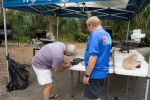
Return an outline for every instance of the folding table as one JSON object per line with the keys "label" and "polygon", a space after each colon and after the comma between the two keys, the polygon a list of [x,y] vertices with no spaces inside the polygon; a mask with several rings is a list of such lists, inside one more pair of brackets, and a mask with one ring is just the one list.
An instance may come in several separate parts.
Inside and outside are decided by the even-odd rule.
{"label": "folding table", "polygon": [[[124,75],[129,76],[127,81],[126,96],[125,98],[118,98],[115,100],[128,100],[127,95],[128,97],[128,89],[129,81],[129,77],[135,76],[136,77],[135,84],[134,100],[136,100],[137,88],[137,83],[138,77],[140,77],[147,78],[148,72],[148,64],[145,60],[143,56],[135,50],[130,50],[130,52],[128,53],[121,53],[120,51],[116,50],[114,52],[114,67],[115,65],[114,70],[114,74],[120,75]],[[122,67],[122,65],[123,59],[131,55],[132,54],[134,53],[138,55],[137,61],[140,61],[141,62],[141,66],[140,68],[136,68],[133,70],[127,70]],[[145,100],[148,100],[146,98],[148,97],[146,96],[145,96]],[[147,84],[146,87],[148,86]],[[144,94],[146,95],[147,93]]]}
{"label": "folding table", "polygon": [[[87,71],[85,69],[85,65],[84,67],[83,63],[78,63],[80,64],[75,65],[68,69],[71,70],[71,96],[73,97],[74,96],[73,91],[73,71],[79,71],[78,76],[78,83],[80,79],[80,71]],[[113,73],[113,67],[114,69],[112,62],[110,62],[109,74]],[[109,87],[108,89],[109,85],[108,82],[109,84],[109,76],[106,78],[108,78],[107,83],[107,88],[106,99],[108,95],[108,91]],[[112,61],[111,59],[110,61]]]}
{"label": "folding table", "polygon": [[[133,77],[131,76],[136,76],[136,83],[135,87],[134,100],[136,100],[137,85],[137,81],[138,77],[140,77],[147,78],[147,82],[145,96],[145,100],[147,100],[149,84],[149,79],[148,74],[150,71],[147,70],[150,70],[148,67],[148,63],[147,63],[142,55],[135,50],[130,50],[129,53],[122,53],[118,50],[114,50],[112,56],[112,60],[111,58],[110,63],[109,74],[125,75],[131,77],[129,76]],[[123,59],[129,56],[134,53],[136,53],[138,56],[137,61],[140,61],[141,62],[141,66],[140,68],[136,68],[133,70],[127,70],[122,67],[122,63]],[[68,69],[71,70],[71,95],[73,98],[73,71],[85,71],[85,66],[81,63],[77,64],[79,65],[75,65]],[[108,99],[107,96],[108,97],[109,81],[109,75],[107,78],[108,82],[107,80],[107,86],[106,100]],[[128,100],[125,98],[118,98],[115,100]],[[127,81],[127,88],[128,87],[129,83],[129,77]],[[126,87],[126,97],[128,93],[128,88],[127,89]],[[78,80],[79,82],[80,74],[79,72]]]}

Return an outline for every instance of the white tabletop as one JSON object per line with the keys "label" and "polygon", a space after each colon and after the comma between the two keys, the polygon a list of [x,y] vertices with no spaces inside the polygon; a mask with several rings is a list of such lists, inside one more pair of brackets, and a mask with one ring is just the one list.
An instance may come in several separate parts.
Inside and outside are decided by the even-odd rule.
{"label": "white tabletop", "polygon": [[[139,53],[135,50],[131,50],[129,54],[127,53],[122,53],[119,51],[114,51],[114,67],[115,65],[114,72],[116,74],[124,75],[135,76],[146,77],[148,74],[148,63],[146,62],[144,57]],[[136,53],[138,56],[137,61],[140,61],[141,63],[141,68],[136,68],[132,70],[128,70],[123,68],[122,66],[122,62],[124,58],[128,57],[130,55],[134,53]]]}
{"label": "white tabletop", "polygon": [[[113,73],[121,75],[135,76],[146,77],[148,74],[148,63],[146,62],[144,57],[139,53],[135,50],[132,50],[128,53],[122,53],[119,51],[114,51],[114,63],[113,65],[113,60],[111,59],[109,63],[110,67],[109,69],[109,73]],[[141,62],[141,66],[140,68],[136,68],[132,70],[128,70],[123,68],[122,66],[122,62],[124,58],[128,57],[130,55],[134,53],[136,53],[138,56],[137,61],[140,61]],[[77,64],[79,65],[75,65],[70,68],[69,69],[69,70],[84,71],[85,71],[85,66],[81,63]]]}
{"label": "white tabletop", "polygon": [[[73,66],[68,69],[70,70],[83,71],[87,71],[85,70],[85,66],[81,63],[78,64]],[[113,73],[113,67],[114,69],[113,65],[110,65],[109,69],[109,73]],[[112,64],[111,62],[110,64]]]}

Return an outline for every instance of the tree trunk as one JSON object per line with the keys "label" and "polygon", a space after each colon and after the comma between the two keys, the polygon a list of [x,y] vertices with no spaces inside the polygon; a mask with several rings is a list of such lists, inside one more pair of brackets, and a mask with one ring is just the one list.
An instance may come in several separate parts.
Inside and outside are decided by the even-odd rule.
{"label": "tree trunk", "polygon": [[2,4],[1,0],[0,0],[1,4],[0,2],[0,22],[3,23],[3,13]]}
{"label": "tree trunk", "polygon": [[148,24],[150,16],[150,13],[148,17],[145,25],[146,25],[146,32],[148,32]]}
{"label": "tree trunk", "polygon": [[46,19],[47,22],[45,23],[47,24],[46,27],[47,35],[49,35],[53,36],[53,17],[49,16],[47,16]]}

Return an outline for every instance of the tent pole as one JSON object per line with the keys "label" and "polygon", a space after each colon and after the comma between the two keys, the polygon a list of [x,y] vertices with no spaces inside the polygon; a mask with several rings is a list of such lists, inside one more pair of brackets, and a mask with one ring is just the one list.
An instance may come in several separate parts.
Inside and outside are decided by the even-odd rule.
{"label": "tent pole", "polygon": [[147,80],[146,89],[145,96],[145,100],[147,100],[148,96],[149,85],[150,73],[150,55],[149,53],[149,57],[148,70]]}
{"label": "tent pole", "polygon": [[57,15],[57,42],[58,40],[58,34],[59,22],[59,17]]}
{"label": "tent pole", "polygon": [[148,96],[149,83],[149,78],[147,78],[146,91],[145,95],[145,99],[143,100],[147,100]]}
{"label": "tent pole", "polygon": [[[6,23],[6,8],[3,8],[3,14],[4,26],[4,30],[5,40],[5,44],[6,56],[7,70],[8,71],[8,65],[9,67],[8,60],[8,56],[9,58],[8,51],[8,47],[7,43],[8,45],[7,40],[7,36]],[[8,74],[8,82],[10,80],[9,73],[9,71]]]}
{"label": "tent pole", "polygon": [[130,21],[129,19],[128,26],[127,33],[126,42],[127,44],[128,40],[129,30],[130,25]]}

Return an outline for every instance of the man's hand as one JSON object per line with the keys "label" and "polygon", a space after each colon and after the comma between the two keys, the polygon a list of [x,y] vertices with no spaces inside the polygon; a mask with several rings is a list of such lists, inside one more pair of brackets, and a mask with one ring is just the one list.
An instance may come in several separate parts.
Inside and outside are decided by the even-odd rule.
{"label": "man's hand", "polygon": [[72,61],[73,60],[71,60],[65,61],[65,64],[69,64],[70,63],[71,65]]}
{"label": "man's hand", "polygon": [[72,66],[71,62],[73,61],[71,60],[67,60],[69,61],[64,61],[64,65],[56,69],[55,68],[55,72],[61,72],[66,69],[71,67]]}
{"label": "man's hand", "polygon": [[70,68],[72,65],[72,60],[67,60],[69,61],[65,61],[65,62],[64,65],[65,63],[64,67],[66,68]]}
{"label": "man's hand", "polygon": [[83,79],[83,83],[85,84],[89,84],[89,81],[90,77],[88,77],[84,76]]}
{"label": "man's hand", "polygon": [[71,61],[72,60],[67,60],[69,61],[64,61],[64,62],[63,66],[60,67],[55,69],[55,72],[61,72],[66,69],[71,67],[72,66]]}
{"label": "man's hand", "polygon": [[67,62],[64,66],[66,68],[70,68],[72,66],[71,62]]}

